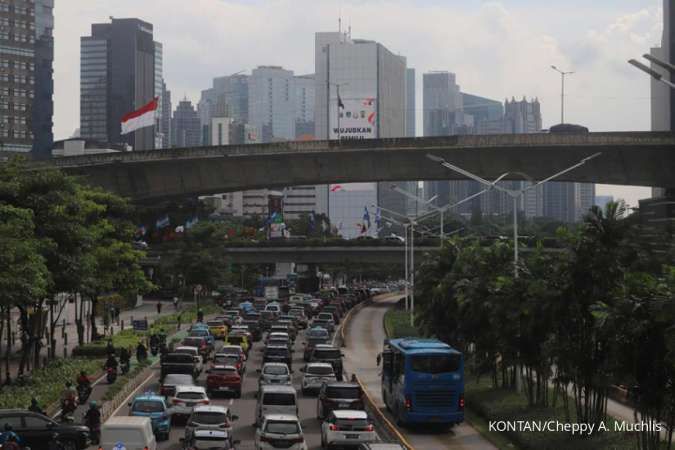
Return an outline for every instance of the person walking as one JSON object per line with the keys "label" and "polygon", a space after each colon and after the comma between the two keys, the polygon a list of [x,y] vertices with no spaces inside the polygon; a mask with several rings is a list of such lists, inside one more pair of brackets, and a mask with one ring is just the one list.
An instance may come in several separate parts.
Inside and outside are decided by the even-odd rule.
{"label": "person walking", "polygon": [[162,306],[161,301],[158,301],[156,306],[157,310],[157,314],[159,315],[161,314]]}
{"label": "person walking", "polygon": [[178,297],[173,297],[173,303],[175,311],[178,311]]}

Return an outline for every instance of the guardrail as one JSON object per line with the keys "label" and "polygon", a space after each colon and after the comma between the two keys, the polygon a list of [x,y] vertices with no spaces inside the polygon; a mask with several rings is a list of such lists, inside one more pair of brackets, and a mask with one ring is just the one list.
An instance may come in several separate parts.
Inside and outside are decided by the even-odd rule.
{"label": "guardrail", "polygon": [[158,363],[156,362],[153,364],[148,366],[137,374],[135,377],[128,381],[120,391],[110,400],[104,403],[101,408],[101,422],[104,423],[118,409],[131,393],[138,389],[152,374],[153,368]]}

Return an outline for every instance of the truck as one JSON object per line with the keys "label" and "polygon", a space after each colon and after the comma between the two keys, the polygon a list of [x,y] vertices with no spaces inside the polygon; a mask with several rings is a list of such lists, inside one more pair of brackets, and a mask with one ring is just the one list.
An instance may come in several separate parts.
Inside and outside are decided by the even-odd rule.
{"label": "truck", "polygon": [[197,367],[192,355],[183,353],[167,353],[161,360],[161,371],[160,376],[162,380],[168,374],[187,374],[194,377],[198,375]]}

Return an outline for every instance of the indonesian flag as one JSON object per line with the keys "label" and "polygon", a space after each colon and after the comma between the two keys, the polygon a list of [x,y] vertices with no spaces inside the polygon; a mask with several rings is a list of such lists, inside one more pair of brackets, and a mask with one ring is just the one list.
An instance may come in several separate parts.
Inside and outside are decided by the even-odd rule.
{"label": "indonesian flag", "polygon": [[121,121],[121,134],[124,135],[149,126],[153,126],[155,123],[155,116],[158,106],[158,97],[155,97],[154,99],[139,109],[124,115]]}
{"label": "indonesian flag", "polygon": [[330,191],[331,192],[336,192],[343,189],[343,186],[338,184],[336,185],[331,186]]}

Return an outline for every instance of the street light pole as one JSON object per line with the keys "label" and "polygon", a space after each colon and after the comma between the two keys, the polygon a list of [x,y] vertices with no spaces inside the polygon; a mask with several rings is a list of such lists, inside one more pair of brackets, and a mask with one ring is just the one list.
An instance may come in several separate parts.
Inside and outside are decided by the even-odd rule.
{"label": "street light pole", "polygon": [[415,277],[414,254],[414,228],[415,222],[412,220],[410,220],[410,258],[411,264],[410,276],[412,289],[410,295],[410,324],[412,328],[414,325],[414,319],[415,297]]}
{"label": "street light pole", "polygon": [[[518,198],[522,196],[529,190],[535,189],[539,186],[583,165],[590,160],[600,156],[602,152],[598,152],[583,159],[577,163],[559,172],[531,185],[519,190],[514,190],[505,188],[496,184],[496,181],[492,183],[477,175],[467,171],[446,161],[442,158],[431,154],[427,154],[428,158],[433,161],[439,163],[443,166],[453,171],[457,172],[491,188],[492,187],[507,194],[513,198],[514,230],[514,277],[518,278],[518,220],[517,216],[518,208]],[[508,173],[499,176],[498,181],[510,174]],[[528,178],[525,174],[518,172],[513,174],[525,175]]]}
{"label": "street light pole", "polygon": [[574,72],[570,71],[563,71],[559,69],[554,65],[552,65],[551,68],[561,74],[561,124],[565,123],[564,122],[564,107],[565,85],[565,76],[568,75],[574,74]]}

